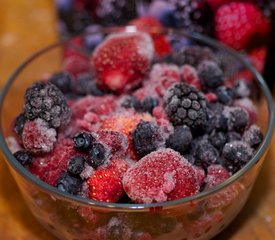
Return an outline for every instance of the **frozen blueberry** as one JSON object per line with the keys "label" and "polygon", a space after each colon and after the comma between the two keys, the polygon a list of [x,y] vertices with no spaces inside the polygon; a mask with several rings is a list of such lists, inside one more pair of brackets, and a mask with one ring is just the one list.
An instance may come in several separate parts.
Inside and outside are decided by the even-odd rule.
{"label": "frozen blueberry", "polygon": [[242,137],[242,140],[248,143],[251,147],[256,148],[260,145],[263,139],[263,135],[260,129],[257,125],[252,125],[249,129],[245,131]]}
{"label": "frozen blueberry", "polygon": [[121,105],[122,107],[127,108],[134,108],[137,112],[138,110],[138,112],[142,110],[142,105],[140,101],[134,96],[130,95],[126,96],[128,97],[125,97]]}
{"label": "frozen blueberry", "polygon": [[23,131],[24,126],[27,120],[27,118],[26,118],[24,113],[21,113],[21,114],[17,116],[14,122],[13,129],[17,135],[21,136]]}
{"label": "frozen blueberry", "polygon": [[152,113],[152,112],[154,108],[154,107],[158,106],[158,99],[148,96],[150,97],[145,97],[142,103],[143,111],[147,112]]}
{"label": "frozen blueberry", "polygon": [[226,142],[230,142],[237,141],[241,140],[242,137],[239,133],[232,131],[228,132],[226,134]]}
{"label": "frozen blueberry", "polygon": [[82,156],[78,155],[73,157],[68,161],[68,172],[74,175],[78,175],[83,171],[85,166],[84,163],[85,165],[85,160]]}
{"label": "frozen blueberry", "polygon": [[106,160],[108,155],[106,150],[103,144],[99,143],[95,143],[93,144],[92,144],[91,148],[90,148],[87,160],[87,163],[91,166],[96,169],[98,167],[103,164]]}
{"label": "frozen blueberry", "polygon": [[76,84],[75,88],[76,94],[84,96],[86,95],[101,96],[102,96],[106,93],[99,89],[92,75],[93,74],[82,74],[78,76],[76,80]]}
{"label": "frozen blueberry", "polygon": [[210,142],[216,149],[221,150],[227,141],[226,134],[223,132],[214,132],[209,136],[209,140]]}
{"label": "frozen blueberry", "polygon": [[81,151],[85,151],[89,149],[94,140],[93,136],[90,133],[86,132],[81,132],[79,133],[73,137],[73,140],[75,148]]}
{"label": "frozen blueberry", "polygon": [[32,157],[30,153],[28,151],[24,150],[20,150],[16,152],[13,155],[19,163],[23,166],[27,166],[31,164],[32,162]]}
{"label": "frozen blueberry", "polygon": [[234,97],[234,93],[232,89],[228,87],[222,86],[218,87],[215,91],[215,93],[219,102],[226,105],[231,105],[233,103]]}
{"label": "frozen blueberry", "polygon": [[82,180],[79,178],[73,176],[67,172],[64,172],[60,177],[58,180],[56,185],[57,189],[63,192],[68,193],[75,195],[81,190],[82,184]]}
{"label": "frozen blueberry", "polygon": [[71,87],[73,79],[73,78],[69,73],[65,72],[59,72],[54,74],[50,77],[49,82],[53,84],[57,87],[58,87],[61,92],[65,94],[71,92]]}

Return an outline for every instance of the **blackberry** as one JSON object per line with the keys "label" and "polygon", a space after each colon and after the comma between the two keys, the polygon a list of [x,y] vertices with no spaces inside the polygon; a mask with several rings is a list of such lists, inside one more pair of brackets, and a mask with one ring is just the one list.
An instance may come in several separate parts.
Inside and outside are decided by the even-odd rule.
{"label": "blackberry", "polygon": [[141,158],[153,151],[157,150],[163,143],[163,140],[160,129],[154,122],[141,121],[136,127],[132,134],[133,144],[134,149],[137,154],[139,158]]}
{"label": "blackberry", "polygon": [[214,132],[209,136],[209,140],[210,142],[216,149],[221,150],[227,141],[226,134],[222,132]]}
{"label": "blackberry", "polygon": [[96,143],[92,144],[91,148],[90,148],[87,160],[87,163],[91,166],[96,169],[98,167],[102,165],[107,159],[107,155],[108,155],[106,150],[103,144],[99,143]]}
{"label": "blackberry", "polygon": [[202,61],[198,66],[197,70],[200,81],[202,86],[205,91],[212,91],[216,89],[218,87],[223,85],[224,83],[224,75],[222,70],[218,65],[217,63],[213,61],[205,60],[206,61]]}
{"label": "blackberry", "polygon": [[32,157],[30,153],[28,151],[24,150],[20,150],[16,152],[13,155],[20,164],[25,167],[26,166],[30,165],[32,162]]}
{"label": "blackberry", "polygon": [[49,82],[53,84],[57,87],[58,87],[61,92],[65,94],[68,93],[70,93],[72,89],[72,84],[73,80],[71,75],[69,73],[65,72],[59,72],[54,74],[50,77]]}
{"label": "blackberry", "polygon": [[98,87],[95,81],[95,80],[91,74],[82,74],[77,77],[76,82],[75,90],[77,95],[80,95],[84,96],[88,95],[99,96],[103,96],[105,93],[101,90]]}
{"label": "blackberry", "polygon": [[180,66],[184,65],[185,64],[191,65],[195,67],[197,67],[199,64],[200,63],[205,60],[210,60],[214,61],[215,57],[214,54],[210,48],[197,46],[190,46],[192,47],[188,47],[180,48],[179,50],[172,53],[172,61],[176,64]]}
{"label": "blackberry", "polygon": [[13,127],[14,132],[19,136],[21,136],[23,131],[24,126],[27,120],[26,116],[25,118],[25,113],[21,113],[21,114],[17,116],[14,122]]}
{"label": "blackberry", "polygon": [[169,137],[166,141],[166,146],[175,150],[181,153],[182,154],[187,150],[192,140],[192,134],[190,129],[188,126],[184,125],[185,126],[179,126],[175,127],[174,131]]}
{"label": "blackberry", "polygon": [[154,108],[154,107],[158,106],[159,102],[157,101],[159,100],[153,97],[145,97],[142,103],[142,107],[144,112],[148,112],[152,114],[152,112]]}
{"label": "blackberry", "polygon": [[64,172],[60,177],[57,182],[56,187],[56,188],[62,192],[63,192],[75,195],[78,194],[81,189],[82,185],[82,180],[79,178],[75,177],[71,175],[67,172]]}
{"label": "blackberry", "polygon": [[241,133],[244,131],[249,124],[249,115],[247,111],[240,107],[230,107],[226,106],[223,111],[223,114],[227,120],[227,127],[229,131],[235,131]]}
{"label": "blackberry", "polygon": [[44,120],[49,123],[50,127],[57,128],[68,123],[70,120],[71,113],[64,96],[60,90],[54,85],[50,83],[38,82],[33,84],[30,88],[26,90],[25,97],[25,104],[24,108],[25,112],[25,116],[30,120],[32,120],[36,118],[40,118]]}
{"label": "blackberry", "polygon": [[82,156],[78,155],[73,157],[68,161],[68,172],[73,175],[78,175],[83,171],[85,166],[84,163],[85,165],[85,160]]}
{"label": "blackberry", "polygon": [[200,129],[205,126],[208,118],[206,108],[206,100],[202,92],[198,91],[197,89],[192,86],[185,83],[177,83],[166,92],[165,101],[165,110],[171,121],[175,125],[185,125],[189,126],[192,130],[196,130]]}
{"label": "blackberry", "polygon": [[234,142],[226,143],[222,151],[223,163],[224,167],[229,171],[233,173],[237,172],[239,170],[252,158],[253,154],[253,150],[246,142],[240,141],[232,141]]}
{"label": "blackberry", "polygon": [[242,137],[242,140],[248,143],[251,147],[256,148],[260,145],[263,139],[263,135],[260,129],[257,125],[252,125],[249,129],[245,131]]}
{"label": "blackberry", "polygon": [[86,132],[81,132],[79,133],[73,137],[73,141],[75,148],[81,151],[85,151],[89,149],[94,140],[93,136],[90,133]]}
{"label": "blackberry", "polygon": [[216,97],[217,95],[217,100],[221,103],[227,105],[232,105],[234,98],[234,92],[231,88],[223,86],[218,87],[215,91]]}
{"label": "blackberry", "polygon": [[134,108],[137,112],[138,110],[138,112],[142,110],[142,105],[140,101],[134,96],[128,95],[130,96],[125,97],[121,105],[122,107],[127,108]]}

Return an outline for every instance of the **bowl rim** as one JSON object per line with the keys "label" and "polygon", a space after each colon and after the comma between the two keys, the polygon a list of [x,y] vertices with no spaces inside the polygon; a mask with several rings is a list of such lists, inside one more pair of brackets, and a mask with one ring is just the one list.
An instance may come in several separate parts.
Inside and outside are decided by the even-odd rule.
{"label": "bowl rim", "polygon": [[[210,189],[191,196],[176,200],[158,203],[142,204],[118,203],[110,203],[97,201],[61,192],[54,187],[45,183],[26,170],[14,157],[8,147],[2,129],[2,117],[0,117],[0,147],[4,156],[9,164],[15,171],[19,173],[21,177],[37,186],[41,190],[48,193],[54,198],[58,198],[66,201],[75,202],[84,205],[105,210],[124,212],[135,211],[150,211],[160,209],[167,209],[176,207],[183,204],[201,199],[217,192],[233,183],[241,177],[257,163],[268,149],[273,133],[275,122],[275,118],[272,94],[260,73],[242,56],[238,52],[207,36],[197,33],[189,33],[183,30],[167,28],[162,28],[160,33],[171,34],[178,34],[206,44],[217,49],[221,49],[240,61],[253,75],[258,83],[267,103],[269,116],[267,125],[266,134],[261,145],[251,160],[240,170],[225,181],[218,185]],[[33,54],[17,67],[3,87],[0,96],[0,116],[3,110],[3,103],[10,87],[16,78],[26,66],[40,56],[57,47],[69,42],[71,38],[63,41],[59,41],[40,50]],[[88,29],[87,34],[105,33],[113,33],[119,30],[122,30],[128,32],[134,32],[138,31],[134,26],[128,25],[129,26],[117,27],[98,27],[95,29]],[[159,29],[155,31],[159,33]]]}

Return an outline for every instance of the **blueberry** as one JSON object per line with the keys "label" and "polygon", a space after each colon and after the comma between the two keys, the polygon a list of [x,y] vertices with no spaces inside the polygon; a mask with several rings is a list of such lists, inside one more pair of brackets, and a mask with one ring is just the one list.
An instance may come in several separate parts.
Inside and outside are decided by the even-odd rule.
{"label": "blueberry", "polygon": [[71,91],[71,86],[73,81],[72,77],[69,73],[65,72],[60,72],[53,74],[49,80],[49,82],[53,84],[57,87],[58,87],[61,92],[64,93],[70,93]]}
{"label": "blueberry", "polygon": [[214,132],[209,136],[209,140],[212,145],[219,150],[221,150],[227,141],[226,134],[222,132]]}
{"label": "blueberry", "polygon": [[94,140],[93,136],[89,133],[85,132],[79,132],[75,137],[74,135],[73,140],[75,148],[81,151],[84,151],[89,149]]}
{"label": "blueberry", "polygon": [[158,104],[158,99],[157,99],[153,97],[145,97],[142,103],[143,111],[148,112],[152,114],[152,112],[155,106],[156,107]]}
{"label": "blueberry", "polygon": [[78,95],[82,95],[83,96],[88,95],[99,96],[103,96],[105,93],[101,90],[98,87],[92,74],[82,74],[77,77],[76,82],[75,90]]}
{"label": "blueberry", "polygon": [[234,93],[232,89],[224,86],[222,86],[218,87],[215,91],[215,93],[219,102],[226,105],[231,105],[234,99]]}
{"label": "blueberry", "polygon": [[109,239],[116,240],[120,240],[124,238],[123,229],[123,227],[119,224],[120,225],[115,225],[111,226],[108,230],[107,238]]}
{"label": "blueberry", "polygon": [[82,180],[71,175],[67,172],[64,172],[60,177],[58,180],[56,185],[57,189],[63,192],[68,193],[75,195],[81,190],[82,184]]}
{"label": "blueberry", "polygon": [[228,132],[227,131],[226,138],[226,142],[231,142],[241,140],[242,137],[241,136],[239,133],[232,131]]}
{"label": "blueberry", "polygon": [[106,161],[107,157],[107,152],[103,144],[99,143],[94,143],[93,145],[92,143],[91,149],[89,151],[89,155],[87,159],[87,163],[95,169],[101,165]]}
{"label": "blueberry", "polygon": [[166,141],[166,146],[175,150],[183,154],[188,148],[192,140],[192,135],[191,131],[189,127],[185,125],[181,126],[175,127],[174,131],[169,137]]}
{"label": "blueberry", "polygon": [[142,107],[142,106],[139,100],[134,96],[129,95],[129,96],[126,97],[123,101],[121,105],[122,107],[127,108],[133,108],[137,111],[141,111]]}
{"label": "blueberry", "polygon": [[68,161],[68,172],[74,175],[78,175],[83,171],[85,166],[84,163],[85,165],[85,160],[82,156],[78,155],[73,157]]}
{"label": "blueberry", "polygon": [[263,135],[260,129],[257,125],[252,125],[249,129],[245,131],[242,137],[242,140],[246,142],[252,147],[256,149],[261,143],[263,139]]}
{"label": "blueberry", "polygon": [[16,152],[13,155],[19,163],[23,166],[27,166],[31,164],[32,162],[32,157],[30,153],[25,150],[20,150]]}
{"label": "blueberry", "polygon": [[27,118],[26,118],[24,113],[21,113],[21,114],[17,116],[14,122],[13,129],[17,135],[18,134],[20,137],[22,134],[25,123],[27,120]]}

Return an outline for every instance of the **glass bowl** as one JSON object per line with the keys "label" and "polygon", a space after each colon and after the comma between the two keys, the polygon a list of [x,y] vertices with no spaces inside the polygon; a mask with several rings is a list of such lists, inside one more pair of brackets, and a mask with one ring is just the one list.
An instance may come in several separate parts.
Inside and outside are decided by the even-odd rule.
{"label": "glass bowl", "polygon": [[[33,214],[42,225],[57,237],[64,240],[113,239],[152,239],[161,240],[170,239],[177,240],[200,239],[210,239],[220,232],[235,218],[246,202],[263,163],[272,137],[274,121],[274,114],[272,97],[261,75],[244,59],[237,53],[230,49],[223,46],[211,39],[198,34],[188,34],[183,31],[169,29],[155,30],[159,34],[164,34],[173,46],[173,50],[177,52],[177,45],[184,44],[192,44],[206,46],[212,49],[223,66],[227,77],[236,77],[241,72],[255,81],[255,94],[253,94],[253,101],[259,113],[257,124],[261,127],[264,137],[263,141],[253,157],[243,168],[219,185],[195,195],[182,199],[160,203],[144,204],[137,204],[107,203],[90,200],[64,193],[38,179],[19,164],[13,156],[10,147],[11,124],[22,108],[25,90],[35,81],[45,76],[62,70],[64,47],[76,50],[85,55],[85,51],[67,41],[52,45],[36,53],[15,70],[3,89],[0,98],[0,108],[1,122],[0,143],[3,155],[17,183],[28,206]],[[91,29],[84,33],[85,39],[96,39],[118,31],[137,31],[135,27],[130,26],[123,28]],[[159,61],[168,61],[168,58],[164,58]]]}

